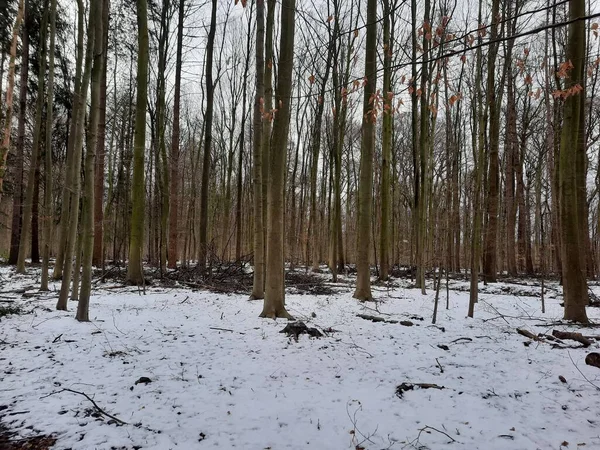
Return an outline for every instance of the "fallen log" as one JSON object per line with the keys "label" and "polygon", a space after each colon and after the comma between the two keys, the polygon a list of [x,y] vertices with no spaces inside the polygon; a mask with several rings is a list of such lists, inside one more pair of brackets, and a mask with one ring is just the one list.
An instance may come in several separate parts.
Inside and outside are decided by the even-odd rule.
{"label": "fallen log", "polygon": [[573,340],[581,343],[585,347],[592,345],[592,341],[580,333],[574,332],[566,332],[557,330],[553,330],[552,335],[557,338],[563,340],[567,339],[568,340]]}
{"label": "fallen log", "polygon": [[517,330],[518,334],[519,334],[535,341],[543,341],[538,336],[525,329],[522,329],[518,328]]}

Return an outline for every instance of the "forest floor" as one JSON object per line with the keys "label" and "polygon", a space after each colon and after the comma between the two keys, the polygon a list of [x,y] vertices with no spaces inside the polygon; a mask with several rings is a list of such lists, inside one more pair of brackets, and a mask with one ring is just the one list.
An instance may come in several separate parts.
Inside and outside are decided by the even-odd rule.
{"label": "forest floor", "polygon": [[[320,339],[301,334],[297,340],[280,332],[288,322],[258,319],[263,303],[247,301],[247,295],[209,292],[178,286],[150,286],[143,292],[111,280],[94,285],[89,324],[74,320],[75,303],[70,303],[70,312],[55,312],[58,284],[48,293],[38,293],[39,271],[23,277],[4,265],[0,270],[0,309],[13,308],[20,313],[0,317],[0,420],[13,434],[13,446],[0,439],[0,448],[38,448],[17,446],[14,439],[35,436],[56,439],[53,449],[245,449],[334,449],[461,449],[600,449],[600,369],[585,364],[586,355],[600,346],[594,338],[587,348],[577,341],[553,339],[552,331],[578,331],[586,335],[600,335],[598,328],[584,328],[562,323],[561,291],[555,282],[547,282],[546,313],[542,315],[539,280],[505,281],[482,287],[474,319],[467,318],[468,281],[451,279],[448,292],[443,285],[436,325],[431,324],[435,293],[430,285],[426,296],[410,286],[410,280],[397,279],[387,286],[374,286],[375,303],[361,304],[352,298],[352,278],[330,288],[325,295],[301,294],[293,288],[287,296],[287,308],[296,318],[324,333]],[[593,322],[600,322],[600,308],[587,308]],[[530,331],[535,339],[518,334],[517,329]],[[357,315],[375,316],[375,322]],[[591,287],[600,296],[600,286]]]}

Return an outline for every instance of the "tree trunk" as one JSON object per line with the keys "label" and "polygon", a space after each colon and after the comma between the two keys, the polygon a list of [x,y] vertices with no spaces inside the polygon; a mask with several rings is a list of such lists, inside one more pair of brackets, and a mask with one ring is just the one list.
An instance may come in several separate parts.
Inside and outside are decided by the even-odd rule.
{"label": "tree trunk", "polygon": [[[43,115],[43,110],[45,87],[46,61],[47,46],[46,42],[48,19],[48,8],[44,8],[44,12],[41,25],[40,36],[39,62],[38,79],[38,90],[36,104],[35,122],[34,126],[31,159],[25,196],[23,215],[23,225],[21,234],[17,265],[16,269],[17,273],[25,273],[25,261],[34,232],[32,224],[32,219],[34,202],[38,203],[35,186],[36,184],[36,171],[38,170],[40,141]],[[44,5],[47,6],[47,0]]]}
{"label": "tree trunk", "polygon": [[198,264],[200,268],[204,269],[207,261],[208,251],[208,196],[209,186],[210,164],[212,145],[212,134],[214,101],[213,63],[215,35],[216,29],[216,18],[217,0],[212,0],[211,19],[206,51],[206,70],[205,74],[206,94],[206,109],[204,121],[205,128],[204,137],[204,147],[200,201],[199,238],[199,257]]}
{"label": "tree trunk", "polygon": [[[499,143],[500,109],[502,97],[503,82],[496,83],[496,60],[498,52],[499,43],[495,42],[498,36],[498,23],[500,19],[500,0],[492,0],[492,20],[490,41],[492,42],[489,49],[487,64],[487,75],[486,100],[489,117],[489,150],[488,159],[486,215],[487,219],[484,236],[483,271],[484,281],[489,282],[495,282],[497,273],[497,245],[498,223],[499,191]],[[510,60],[510,56],[505,59],[504,73],[506,73],[506,64]]]}
{"label": "tree trunk", "polygon": [[44,196],[43,233],[42,265],[41,284],[40,290],[48,291],[49,264],[52,236],[53,222],[54,214],[52,202],[52,189],[53,185],[52,174],[52,140],[53,118],[54,76],[55,54],[56,14],[57,4],[57,0],[51,0],[50,13],[50,29],[49,62],[47,101],[46,134],[44,154],[44,171],[45,175]]}
{"label": "tree trunk", "polygon": [[[15,164],[16,170],[14,183],[12,220],[11,231],[11,244],[8,264],[17,264],[20,238],[22,229],[23,197],[24,159],[25,125],[27,101],[27,94],[29,67],[29,36],[30,26],[29,1],[26,1],[23,13],[22,48],[20,76],[19,99],[18,133],[16,144],[16,155]],[[14,63],[11,74],[9,65],[9,89],[11,84],[11,75],[12,77],[14,86]],[[9,101],[9,90],[6,99],[7,111],[7,115],[12,112],[12,106],[8,109]],[[10,124],[11,120],[10,116],[7,116],[5,124]],[[10,131],[8,137],[10,140]]]}
{"label": "tree trunk", "polygon": [[127,279],[131,284],[141,285],[144,281],[142,265],[142,251],[144,239],[145,192],[144,173],[144,159],[146,135],[146,113],[147,91],[148,57],[148,46],[147,0],[137,0],[138,50],[136,106],[134,140],[132,198],[132,209],[130,227],[130,240]]}
{"label": "tree trunk", "polygon": [[585,21],[576,19],[585,16],[585,0],[570,0],[569,5],[569,18],[572,22],[568,27],[567,58],[573,65],[569,76],[565,81],[565,89],[576,88],[564,101],[564,118],[561,136],[559,181],[560,185],[560,206],[563,277],[564,319],[584,323],[588,322],[585,306],[588,304],[588,289],[586,276],[581,254],[585,252],[585,245],[582,241],[579,210],[582,203],[586,201],[585,197],[581,200],[582,193],[578,189],[578,154],[581,136],[579,132],[581,108],[580,106],[583,101],[585,38]]}
{"label": "tree trunk", "polygon": [[263,118],[268,119],[268,111],[264,110],[265,95],[264,78],[265,71],[264,48],[264,0],[257,0],[256,8],[256,19],[257,23],[256,34],[256,90],[254,102],[253,121],[253,181],[254,231],[253,241],[254,255],[254,265],[253,286],[250,299],[264,299],[265,271],[265,253],[263,211],[262,193],[263,187],[263,160],[262,153],[264,148],[263,139],[269,139],[264,135]]}
{"label": "tree trunk", "polygon": [[10,50],[10,54],[8,76],[8,85],[6,95],[6,111],[4,133],[0,149],[0,198],[1,198],[6,169],[6,163],[10,146],[11,129],[14,85],[15,69],[15,64],[18,38],[21,25],[24,15],[24,0],[19,0],[18,8],[12,32],[12,40]]}
{"label": "tree trunk", "polygon": [[[85,27],[84,8],[82,0],[78,0],[78,19],[76,64],[71,119],[69,127],[69,134],[67,146],[67,159],[66,164],[68,177],[66,179],[63,187],[61,199],[61,208],[58,249],[53,274],[53,280],[59,280],[63,277],[64,257],[67,247],[67,243],[69,234],[70,210],[72,190],[74,187],[74,177],[80,173],[74,171],[75,158],[79,156],[75,154],[76,139],[82,104],[79,100],[81,94],[82,84],[82,77],[84,53],[84,29]],[[66,309],[66,299],[63,307],[61,304],[62,309]],[[69,271],[71,266],[69,262]]]}
{"label": "tree trunk", "polygon": [[295,29],[295,13],[296,7],[295,0],[282,0],[281,14],[280,51],[279,69],[277,81],[276,97],[278,108],[273,124],[274,131],[269,157],[270,163],[269,170],[268,209],[267,213],[268,229],[268,242],[266,258],[265,295],[263,307],[260,317],[275,318],[292,318],[285,308],[284,264],[284,186],[290,113],[290,98],[292,91],[292,81]]}
{"label": "tree trunk", "polygon": [[95,200],[94,195],[95,179],[94,174],[98,135],[99,122],[101,113],[101,85],[103,76],[105,52],[103,28],[104,20],[91,20],[92,17],[104,17],[103,10],[104,0],[92,0],[90,6],[90,24],[93,24],[94,31],[87,30],[92,34],[94,42],[93,63],[91,78],[91,101],[89,119],[89,126],[87,134],[87,145],[85,161],[85,179],[83,196],[82,219],[82,268],[81,285],[76,317],[78,321],[89,321],[89,302],[91,291],[93,250],[94,246],[94,230],[95,226],[94,217],[94,206]]}
{"label": "tree trunk", "polygon": [[357,255],[356,259],[357,279],[355,291],[353,297],[361,301],[368,301],[373,299],[370,284],[370,254],[372,207],[373,165],[373,155],[375,143],[375,126],[377,115],[375,108],[374,96],[376,92],[377,72],[376,62],[377,56],[376,50],[377,30],[377,0],[367,0],[367,23],[365,57],[365,80],[363,100],[362,134],[361,143],[359,196],[357,230]]}
{"label": "tree trunk", "polygon": [[178,24],[176,58],[175,75],[175,87],[173,113],[173,125],[172,134],[170,170],[171,170],[169,191],[170,195],[169,202],[170,206],[169,213],[168,267],[172,269],[176,269],[178,254],[178,241],[179,237],[178,228],[179,195],[179,163],[180,129],[180,108],[181,84],[183,33],[185,9],[185,0],[179,0]]}
{"label": "tree trunk", "polygon": [[[105,160],[106,104],[107,78],[107,51],[103,51],[100,87],[99,112],[99,116],[97,136],[96,158],[94,192],[94,238],[93,257],[92,264],[98,267],[104,267],[104,182]],[[108,31],[110,0],[102,0],[102,23],[103,32],[102,37],[103,49],[108,49]]]}
{"label": "tree trunk", "polygon": [[384,52],[383,97],[382,151],[381,180],[381,219],[380,242],[380,272],[379,277],[383,282],[388,280],[390,258],[389,254],[390,240],[390,211],[391,207],[390,200],[390,168],[393,120],[392,100],[393,96],[391,81],[391,67],[393,50],[390,32],[391,15],[390,6],[390,0],[384,0],[383,42]]}

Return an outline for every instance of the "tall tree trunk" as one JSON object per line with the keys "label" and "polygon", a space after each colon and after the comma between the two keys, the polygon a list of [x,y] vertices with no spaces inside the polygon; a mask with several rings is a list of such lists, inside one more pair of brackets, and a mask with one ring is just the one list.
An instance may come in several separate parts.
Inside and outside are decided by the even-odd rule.
{"label": "tall tree trunk", "polygon": [[393,119],[392,101],[393,95],[391,84],[391,67],[393,50],[390,27],[391,19],[390,0],[384,0],[383,43],[384,53],[383,98],[382,151],[381,180],[381,219],[380,242],[380,272],[379,277],[383,282],[388,280],[390,258],[389,254],[390,242],[390,211],[391,207],[390,200],[390,168]]}
{"label": "tall tree trunk", "polygon": [[[481,233],[483,218],[483,213],[481,205],[481,194],[483,183],[484,149],[484,128],[487,104],[483,106],[482,83],[482,64],[483,64],[481,47],[477,47],[476,54],[475,95],[473,109],[473,135],[472,140],[474,167],[474,187],[472,195],[473,226],[471,236],[470,261],[470,294],[468,312],[468,317],[473,317],[475,304],[478,302],[478,287],[481,252]],[[482,5],[483,1],[479,0],[479,23],[482,23]],[[478,43],[483,42],[479,33]],[[468,217],[465,213],[465,219]]]}
{"label": "tall tree trunk", "polygon": [[178,228],[179,195],[179,163],[180,129],[180,108],[181,84],[183,34],[185,10],[185,0],[179,0],[178,24],[176,58],[175,75],[175,87],[173,113],[173,125],[172,134],[170,170],[171,169],[169,193],[170,191],[169,205],[170,203],[169,216],[168,267],[172,269],[176,268],[178,253],[178,241],[179,237]]}
{"label": "tall tree trunk", "polygon": [[[85,63],[79,91],[74,92],[73,100],[75,115],[73,154],[71,164],[67,169],[68,213],[65,224],[66,230],[61,287],[56,309],[61,310],[66,310],[72,278],[74,287],[72,296],[78,297],[77,287],[80,270],[80,260],[81,250],[78,229],[80,190],[80,174],[84,132],[87,93],[91,77],[94,48],[94,33],[95,27],[91,26],[88,30],[88,38],[85,53]],[[84,9],[83,1],[78,1],[81,13]],[[90,9],[90,24],[93,20],[92,9]],[[75,264],[72,263],[75,255]]]}
{"label": "tall tree trunk", "polygon": [[365,83],[364,88],[360,167],[360,175],[358,207],[357,236],[357,255],[356,259],[357,279],[355,291],[353,297],[361,301],[372,300],[370,281],[370,254],[372,207],[373,165],[373,155],[375,143],[375,126],[377,115],[375,108],[374,96],[376,92],[377,72],[376,62],[377,56],[376,52],[377,28],[377,0],[367,0],[367,23],[365,57]]}
{"label": "tall tree trunk", "polygon": [[[78,18],[77,45],[75,75],[71,119],[69,126],[69,133],[67,145],[67,157],[66,164],[68,177],[66,179],[63,187],[61,199],[61,209],[59,233],[59,240],[55,264],[53,274],[53,279],[57,280],[61,279],[63,275],[64,257],[67,247],[69,232],[71,196],[75,181],[73,177],[79,174],[74,168],[75,160],[78,156],[75,151],[76,140],[80,117],[80,110],[83,104],[79,100],[81,95],[84,52],[84,37],[85,21],[83,1],[78,0]],[[66,309],[66,299],[64,305],[60,304],[62,309]]]}
{"label": "tall tree trunk", "polygon": [[270,318],[292,318],[285,308],[284,264],[284,184],[286,168],[286,160],[290,115],[290,98],[292,91],[292,78],[294,54],[295,24],[295,16],[296,4],[295,0],[282,0],[281,14],[280,51],[277,82],[276,97],[278,108],[273,124],[274,131],[269,157],[269,180],[267,222],[268,244],[266,258],[265,295],[263,309],[260,316]]}
{"label": "tall tree trunk", "polygon": [[[235,260],[239,263],[242,256],[241,252],[242,246],[242,200],[243,192],[242,188],[243,184],[242,164],[245,146],[247,107],[247,91],[248,83],[244,82],[242,93],[242,121],[239,139],[239,148],[237,166],[237,178],[235,222],[236,231]],[[251,37],[252,31],[251,22],[251,15],[248,21],[248,26],[246,38],[246,50],[244,66],[244,74],[243,79],[247,81],[251,56]],[[264,14],[264,0],[263,1],[263,16]]]}
{"label": "tall tree trunk", "polygon": [[[16,170],[14,183],[12,220],[11,233],[11,244],[8,264],[17,264],[20,238],[22,228],[23,196],[24,160],[25,125],[27,101],[27,94],[29,67],[29,35],[31,18],[29,13],[30,5],[28,0],[25,4],[25,8],[23,12],[22,43],[19,96],[18,132],[16,144],[16,155],[15,164]],[[8,103],[12,76],[14,87],[14,60],[11,73],[9,64],[9,90],[6,97],[7,111],[6,125],[11,123],[12,106],[8,109],[9,101]],[[10,131],[7,138],[10,140]],[[0,186],[0,196],[2,190]],[[7,137],[5,133],[4,140]]]}
{"label": "tall tree trunk", "polygon": [[253,121],[253,176],[254,234],[253,238],[254,258],[254,265],[253,286],[250,299],[264,299],[265,271],[265,255],[263,211],[263,158],[262,153],[264,149],[263,140],[269,137],[264,135],[263,118],[268,119],[268,111],[264,111],[265,94],[264,77],[265,72],[264,47],[264,15],[265,9],[263,0],[257,0],[256,9],[256,19],[257,23],[256,30],[256,89],[254,102]]}
{"label": "tall tree trunk", "polygon": [[18,8],[12,32],[12,40],[10,50],[10,54],[8,76],[8,85],[6,95],[6,110],[4,132],[2,142],[0,146],[0,199],[3,191],[3,182],[5,177],[7,156],[10,149],[10,143],[11,131],[14,84],[15,70],[15,64],[18,38],[21,25],[24,15],[24,0],[19,0]]}
{"label": "tall tree trunk", "polygon": [[144,160],[146,134],[146,113],[147,91],[148,57],[148,46],[147,0],[137,0],[138,49],[136,106],[135,119],[133,166],[132,207],[130,226],[130,233],[129,256],[127,275],[127,279],[131,284],[141,285],[144,281],[142,263],[142,258],[145,201]]}
{"label": "tall tree trunk", "polygon": [[[35,186],[36,182],[36,171],[38,170],[40,141],[42,124],[45,87],[46,61],[47,53],[47,45],[46,41],[48,21],[48,8],[45,7],[42,20],[40,34],[40,39],[38,81],[38,90],[36,102],[36,108],[31,159],[24,203],[23,222],[16,271],[19,273],[25,273],[25,259],[30,248],[30,240],[33,235],[32,219],[34,202],[38,203]],[[47,6],[47,0],[44,5]]]}
{"label": "tall tree trunk", "polygon": [[513,276],[517,275],[516,243],[515,239],[517,206],[515,202],[515,171],[517,162],[518,154],[517,121],[516,102],[514,84],[514,78],[511,73],[508,79],[507,88],[507,117],[505,149],[505,193],[506,215],[506,239],[507,261],[507,267],[509,275]]}
{"label": "tall tree trunk", "polygon": [[203,270],[206,264],[208,253],[208,198],[210,167],[210,163],[212,144],[212,134],[214,101],[213,63],[215,35],[216,29],[216,20],[217,0],[212,0],[211,18],[206,51],[206,70],[205,74],[206,94],[206,111],[204,121],[205,130],[204,133],[204,140],[202,175],[200,201],[199,238],[199,257],[198,264]]}
{"label": "tall tree trunk", "polygon": [[[486,212],[487,222],[484,233],[483,274],[485,282],[495,282],[497,274],[497,245],[498,223],[499,193],[499,143],[500,109],[502,96],[503,82],[496,83],[496,61],[499,45],[496,41],[498,37],[498,23],[500,19],[500,0],[493,0],[492,5],[491,44],[489,50],[487,62],[487,75],[486,100],[489,117],[489,141]],[[506,65],[510,57],[505,59],[505,67],[504,71],[506,74]]]}
{"label": "tall tree trunk", "polygon": [[165,137],[166,95],[166,86],[165,74],[168,55],[169,19],[170,0],[163,0],[161,7],[161,16],[159,40],[159,51],[157,93],[157,165],[156,169],[158,173],[156,175],[158,187],[157,206],[160,214],[158,218],[159,232],[157,236],[159,244],[158,255],[160,271],[162,275],[166,271],[167,261],[167,243],[169,211],[169,162],[167,157],[167,153]]}
{"label": "tall tree trunk", "polygon": [[49,55],[48,85],[46,105],[47,105],[45,148],[44,151],[44,172],[45,176],[44,191],[43,237],[42,261],[41,290],[48,290],[49,268],[49,263],[52,235],[54,212],[52,202],[52,192],[53,188],[52,171],[52,141],[53,119],[54,83],[56,17],[57,0],[51,0],[50,13],[50,32]]}
{"label": "tall tree trunk", "polygon": [[[93,264],[98,267],[104,266],[104,183],[105,159],[106,105],[107,77],[107,51],[105,50],[102,56],[102,63],[100,87],[99,112],[99,116],[97,136],[96,161],[94,191],[94,231]],[[110,0],[102,0],[102,23],[103,32],[102,36],[103,50],[108,48],[108,31]]]}
{"label": "tall tree trunk", "polygon": [[585,16],[585,0],[570,0],[569,5],[569,17],[571,21],[568,30],[567,52],[566,56],[573,66],[565,83],[565,90],[576,88],[564,100],[564,118],[561,136],[559,173],[560,193],[561,242],[562,246],[564,313],[564,319],[584,323],[588,322],[585,306],[588,304],[588,289],[586,276],[581,254],[585,252],[585,244],[582,239],[580,221],[581,217],[580,210],[582,204],[587,198],[579,198],[586,193],[579,192],[578,153],[581,146],[580,140],[582,136],[579,132],[581,108],[584,90],[585,23],[581,18]]}
{"label": "tall tree trunk", "polygon": [[[420,180],[420,187],[419,200],[417,210],[417,216],[418,224],[416,230],[416,257],[417,265],[416,286],[421,288],[422,294],[425,294],[425,280],[426,248],[428,229],[428,215],[429,205],[428,186],[430,167],[429,155],[431,142],[430,141],[430,119],[429,74],[429,65],[428,58],[423,57],[421,67],[420,99],[419,136],[419,156],[420,168],[419,172]],[[430,25],[430,0],[425,0],[424,9],[424,23]],[[422,46],[424,55],[428,54],[430,45],[428,33],[424,31],[423,35]]]}
{"label": "tall tree trunk", "polygon": [[[99,123],[101,112],[100,96],[104,67],[105,52],[103,28],[104,20],[90,20],[90,24],[93,24],[94,31],[92,33],[94,41],[93,64],[91,78],[91,101],[89,119],[89,126],[87,134],[87,145],[85,161],[85,176],[82,211],[82,268],[81,285],[76,317],[78,321],[89,321],[89,302],[91,291],[93,250],[94,246],[94,230],[95,226],[94,217],[94,206],[95,200],[94,195],[95,179],[94,175]],[[92,0],[90,6],[91,17],[104,17],[103,10],[104,0]]]}

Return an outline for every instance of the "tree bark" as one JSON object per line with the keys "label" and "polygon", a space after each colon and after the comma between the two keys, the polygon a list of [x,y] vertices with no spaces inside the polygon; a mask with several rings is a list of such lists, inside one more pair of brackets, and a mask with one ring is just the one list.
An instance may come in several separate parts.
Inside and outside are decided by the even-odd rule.
{"label": "tree bark", "polygon": [[214,103],[214,96],[213,67],[214,46],[216,27],[216,20],[217,0],[212,0],[211,19],[207,43],[206,54],[206,70],[205,74],[206,96],[206,109],[204,121],[205,130],[204,133],[204,140],[202,175],[200,201],[199,238],[199,255],[198,264],[200,268],[204,269],[207,261],[208,251],[208,199],[210,168],[210,162],[212,146],[212,134]]}
{"label": "tree bark", "polygon": [[263,157],[262,153],[264,148],[263,139],[269,137],[264,135],[263,118],[269,114],[264,110],[265,104],[265,93],[264,80],[265,76],[264,43],[264,15],[265,11],[264,0],[257,0],[256,7],[256,19],[257,23],[256,34],[256,89],[254,102],[253,131],[253,181],[254,229],[253,243],[254,253],[254,263],[253,286],[250,299],[264,299],[265,271],[265,255],[263,211]]}
{"label": "tree bark", "polygon": [[285,308],[284,259],[284,184],[286,168],[286,160],[290,114],[290,98],[292,91],[292,78],[294,54],[295,22],[295,16],[296,4],[295,0],[282,0],[281,14],[279,71],[277,81],[276,97],[278,108],[273,124],[273,135],[269,158],[269,186],[267,199],[268,241],[266,260],[265,295],[263,307],[260,317],[275,318],[292,318]]}
{"label": "tree bark", "polygon": [[[24,8],[22,21],[23,25],[22,30],[22,48],[20,78],[19,95],[19,103],[18,132],[16,144],[16,157],[15,164],[16,170],[14,183],[12,220],[11,231],[11,245],[8,263],[13,265],[17,263],[22,226],[23,202],[24,155],[25,130],[25,126],[27,102],[27,91],[29,68],[29,35],[31,18],[28,12],[30,8],[29,0],[27,1]],[[7,116],[5,124],[9,124],[11,121],[10,113],[12,112],[12,107],[8,108],[9,102],[9,96],[7,91],[6,103],[7,107]],[[10,92],[11,80],[10,61],[8,75]],[[12,76],[14,84],[14,63],[12,69],[13,71]],[[10,140],[10,132],[8,138]]]}
{"label": "tree bark", "polygon": [[49,55],[48,85],[46,105],[47,105],[46,129],[44,156],[44,168],[45,172],[43,230],[42,266],[41,283],[40,290],[48,291],[49,267],[49,262],[51,246],[54,213],[52,201],[52,191],[53,187],[52,172],[52,140],[53,118],[54,82],[56,18],[57,0],[51,0],[50,13],[50,32]]}
{"label": "tree bark", "polygon": [[148,46],[147,0],[137,0],[138,49],[136,106],[134,138],[133,171],[132,200],[132,209],[130,227],[129,259],[127,273],[127,279],[131,284],[141,285],[144,281],[142,266],[142,254],[144,231],[145,197],[144,166],[144,159],[146,135],[146,113],[147,91],[148,57]]}
{"label": "tree bark", "polygon": [[4,133],[0,149],[0,199],[3,191],[3,183],[5,176],[7,159],[10,148],[10,142],[11,132],[13,99],[16,55],[19,33],[24,14],[24,0],[19,0],[18,8],[12,32],[12,40],[10,50],[10,54],[8,76],[8,83],[6,95],[6,109]]}
{"label": "tree bark", "polygon": [[180,135],[180,108],[181,84],[183,35],[185,8],[185,0],[179,0],[178,24],[176,58],[175,75],[175,87],[174,98],[172,139],[170,157],[171,155],[170,168],[170,186],[169,190],[170,194],[169,203],[170,203],[169,216],[168,267],[172,269],[176,269],[178,254],[178,242],[179,238],[178,227],[179,197],[179,157]]}
{"label": "tree bark", "polygon": [[90,7],[90,24],[93,24],[94,31],[92,32],[94,42],[93,63],[91,78],[91,104],[90,109],[85,162],[85,176],[82,213],[82,271],[80,293],[76,316],[77,321],[89,321],[89,303],[91,291],[93,250],[94,246],[94,235],[95,223],[94,219],[95,187],[94,171],[98,137],[98,131],[101,112],[101,86],[104,68],[105,50],[103,28],[104,20],[97,20],[91,21],[92,17],[104,17],[103,10],[104,0],[91,0]]}
{"label": "tree bark", "polygon": [[[98,267],[104,267],[104,187],[105,159],[106,152],[105,148],[106,116],[107,70],[107,51],[103,50],[99,100],[99,116],[97,136],[96,163],[94,173],[95,177],[94,190],[94,240],[93,257],[92,264]],[[102,9],[102,35],[103,49],[108,49],[108,31],[110,0],[103,0]]]}
{"label": "tree bark", "polygon": [[[30,247],[34,233],[32,221],[34,202],[38,203],[35,186],[36,184],[36,173],[39,163],[39,152],[43,114],[47,50],[47,45],[46,41],[48,20],[48,8],[45,8],[42,20],[40,34],[39,64],[38,77],[38,90],[36,104],[35,122],[34,126],[31,159],[25,195],[23,215],[23,224],[20,241],[17,265],[16,269],[17,273],[25,273],[25,260]],[[47,6],[47,0],[44,5]]]}
{"label": "tree bark", "polygon": [[585,306],[588,304],[588,289],[586,276],[581,254],[585,252],[585,244],[582,240],[580,222],[581,216],[579,211],[581,203],[587,200],[580,198],[583,193],[579,191],[578,172],[578,154],[581,136],[579,132],[581,107],[583,101],[585,40],[585,22],[577,19],[585,16],[585,0],[570,0],[569,5],[569,18],[573,22],[569,25],[566,57],[573,65],[570,75],[565,81],[565,89],[580,88],[568,95],[564,103],[564,116],[560,147],[560,170],[559,168],[561,234],[563,275],[564,319],[584,323],[588,322]]}
{"label": "tree bark", "polygon": [[367,0],[367,23],[365,55],[365,80],[363,100],[362,134],[361,143],[359,197],[357,229],[357,255],[356,259],[357,279],[355,291],[353,297],[361,301],[368,301],[373,299],[371,292],[370,279],[370,254],[372,207],[373,165],[373,155],[375,143],[375,126],[377,115],[375,100],[377,76],[376,58],[377,22],[377,0]]}

